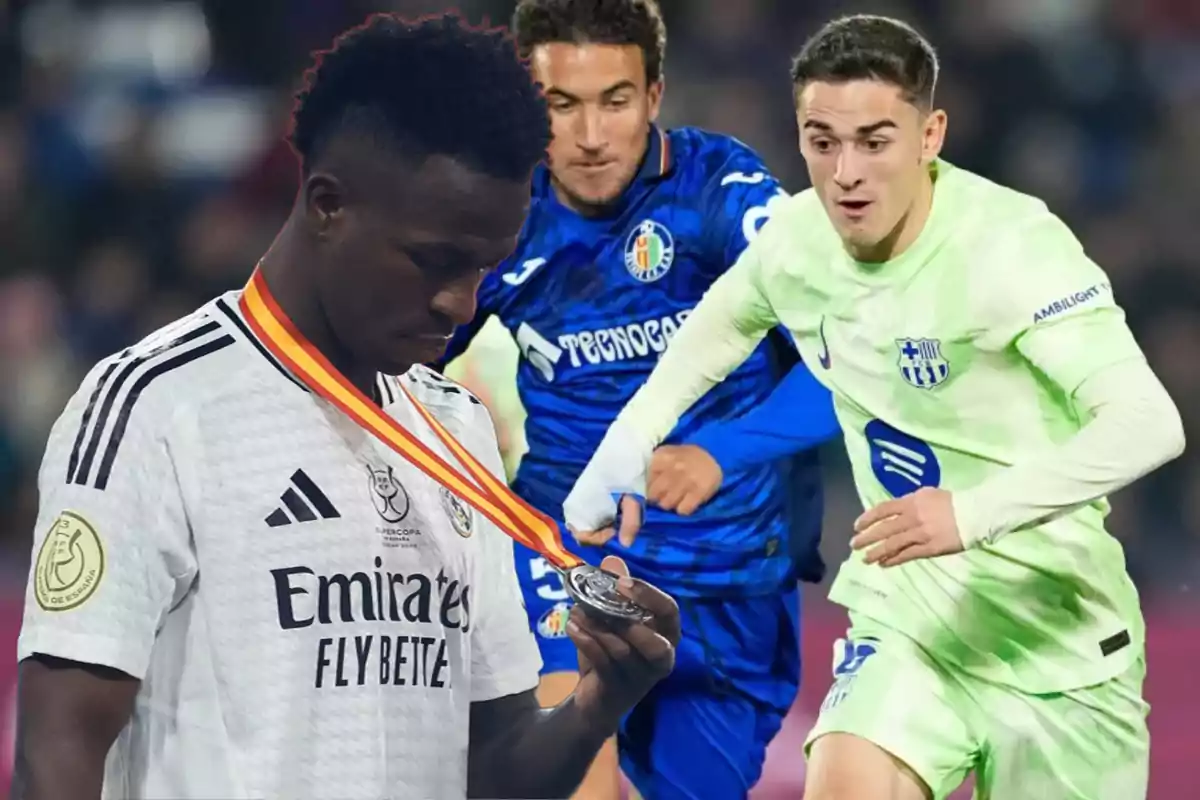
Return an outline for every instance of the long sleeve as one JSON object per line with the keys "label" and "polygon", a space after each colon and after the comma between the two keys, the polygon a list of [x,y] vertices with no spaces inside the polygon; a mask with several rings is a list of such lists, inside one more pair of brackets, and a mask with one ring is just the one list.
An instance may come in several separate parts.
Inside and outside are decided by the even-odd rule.
{"label": "long sleeve", "polygon": [[727,272],[715,281],[674,337],[651,375],[622,411],[614,424],[630,432],[643,445],[652,449],[668,435],[684,412],[746,359],[764,337],[779,321],[761,290],[759,282],[759,249],[757,239]]}
{"label": "long sleeve", "polygon": [[1093,419],[1068,441],[999,472],[988,481],[954,496],[956,519],[965,546],[993,541],[1008,533],[1051,519],[1105,496],[1129,484],[1183,453],[1184,434],[1179,412],[1148,364],[1139,358],[1108,366],[1084,381],[1075,393],[1076,405]]}
{"label": "long sleeve", "polygon": [[743,415],[728,421],[711,423],[692,436],[688,443],[702,447],[718,462],[724,474],[729,475],[762,463],[773,461],[819,446],[836,435],[839,429],[830,394],[816,379],[803,363],[797,363],[784,377],[766,400]]}
{"label": "long sleeve", "polygon": [[1046,211],[1001,247],[1012,268],[1003,277],[1004,285],[993,292],[991,330],[1037,373],[1069,399],[1076,417],[1087,422],[1074,436],[1008,467],[977,486],[954,495],[956,517],[965,545],[993,541],[1008,533],[1058,517],[1116,491],[1181,454],[1185,441],[1179,412],[1146,361],[1113,294],[1107,275],[1089,258],[1067,226]]}
{"label": "long sleeve", "polygon": [[760,289],[758,278],[759,265],[757,239],[728,271],[714,283],[673,338],[650,377],[614,421],[562,506],[566,521],[573,530],[590,531],[602,529],[615,518],[618,498],[623,495],[645,496],[646,470],[653,451],[675,426],[680,416],[700,397],[744,361],[771,328],[779,322]]}

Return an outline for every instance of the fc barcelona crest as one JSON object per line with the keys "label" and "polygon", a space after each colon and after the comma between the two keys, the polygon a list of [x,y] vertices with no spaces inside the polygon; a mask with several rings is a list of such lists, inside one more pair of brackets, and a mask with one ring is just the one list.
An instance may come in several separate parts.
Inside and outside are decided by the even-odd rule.
{"label": "fc barcelona crest", "polygon": [[639,223],[630,234],[626,241],[625,250],[625,264],[630,274],[639,281],[649,283],[657,280],[667,273],[673,263],[674,255],[674,242],[670,232],[664,225],[648,218]]}
{"label": "fc barcelona crest", "polygon": [[898,351],[898,366],[901,375],[908,384],[921,389],[931,389],[943,383],[949,376],[950,364],[942,354],[940,341],[936,339],[920,339],[902,338],[896,340]]}

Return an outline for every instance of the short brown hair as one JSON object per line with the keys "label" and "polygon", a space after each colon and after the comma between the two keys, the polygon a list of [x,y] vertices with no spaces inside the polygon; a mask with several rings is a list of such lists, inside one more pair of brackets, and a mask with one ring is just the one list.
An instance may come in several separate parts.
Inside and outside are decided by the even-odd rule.
{"label": "short brown hair", "polygon": [[939,66],[936,52],[930,43],[910,25],[896,19],[872,15],[852,15],[829,22],[808,40],[793,61],[791,76],[797,93],[810,81],[839,82],[868,79],[884,81],[900,88],[909,102],[927,109],[932,107]]}
{"label": "short brown hair", "polygon": [[666,28],[657,0],[520,0],[514,12],[512,26],[519,54],[526,59],[538,45],[553,43],[636,45],[641,49],[646,67],[647,83],[654,83],[662,78],[666,44]]}

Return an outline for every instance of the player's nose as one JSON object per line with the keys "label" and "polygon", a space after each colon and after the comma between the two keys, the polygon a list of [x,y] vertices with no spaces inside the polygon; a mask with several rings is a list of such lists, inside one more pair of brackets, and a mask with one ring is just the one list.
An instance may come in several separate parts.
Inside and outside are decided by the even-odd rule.
{"label": "player's nose", "polygon": [[480,281],[480,275],[473,273],[443,284],[434,294],[430,302],[431,310],[437,315],[449,319],[455,327],[469,323],[474,317],[476,309],[476,294]]}
{"label": "player's nose", "polygon": [[858,186],[862,181],[862,162],[854,153],[844,149],[838,154],[833,179],[844,190],[849,190]]}
{"label": "player's nose", "polygon": [[576,143],[580,149],[593,153],[603,149],[605,142],[605,137],[603,121],[603,116],[599,109],[585,107],[577,118]]}

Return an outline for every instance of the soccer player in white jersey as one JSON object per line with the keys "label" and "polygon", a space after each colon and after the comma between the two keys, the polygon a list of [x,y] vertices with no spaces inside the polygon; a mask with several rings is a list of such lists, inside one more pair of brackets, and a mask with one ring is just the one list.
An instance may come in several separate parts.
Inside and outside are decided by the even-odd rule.
{"label": "soccer player in white jersey", "polygon": [[530,194],[529,177],[550,139],[545,102],[507,37],[444,17],[414,23],[380,15],[342,36],[309,73],[296,105],[292,141],[301,161],[301,187],[291,215],[245,290],[228,294],[93,368],[53,429],[40,475],[40,512],[18,657],[21,661],[14,800],[109,798],[360,798],[567,797],[624,714],[671,668],[680,625],[673,601],[638,581],[623,590],[655,615],[649,623],[613,627],[575,612],[568,627],[586,666],[575,694],[554,709],[541,710],[534,695],[540,663],[518,592],[510,541],[495,523],[427,473],[432,456],[406,458],[322,393],[359,399],[361,414],[460,469],[504,479],[492,422],[475,398],[418,364],[438,358],[453,328],[472,319],[479,277],[513,248]]}
{"label": "soccer player in white jersey", "polygon": [[908,25],[884,17],[854,16],[829,23],[804,46],[792,69],[801,147],[814,187],[786,201],[734,267],[715,284],[678,333],[650,379],[618,417],[566,503],[566,522],[585,532],[613,524],[613,492],[643,493],[648,455],[679,414],[739,363],[769,329],[782,322],[793,332],[804,360],[832,391],[865,513],[854,524],[853,552],[832,586],[831,597],[850,612],[850,630],[834,647],[834,682],[808,741],[807,798],[858,800],[944,798],[974,771],[980,797],[1068,800],[1134,800],[1146,795],[1149,744],[1143,700],[1144,624],[1119,543],[1105,531],[1106,496],[1180,454],[1184,444],[1179,413],[1142,356],[1104,275],[1064,224],[1040,201],[939,160],[948,118],[933,103],[938,61],[931,46]]}

